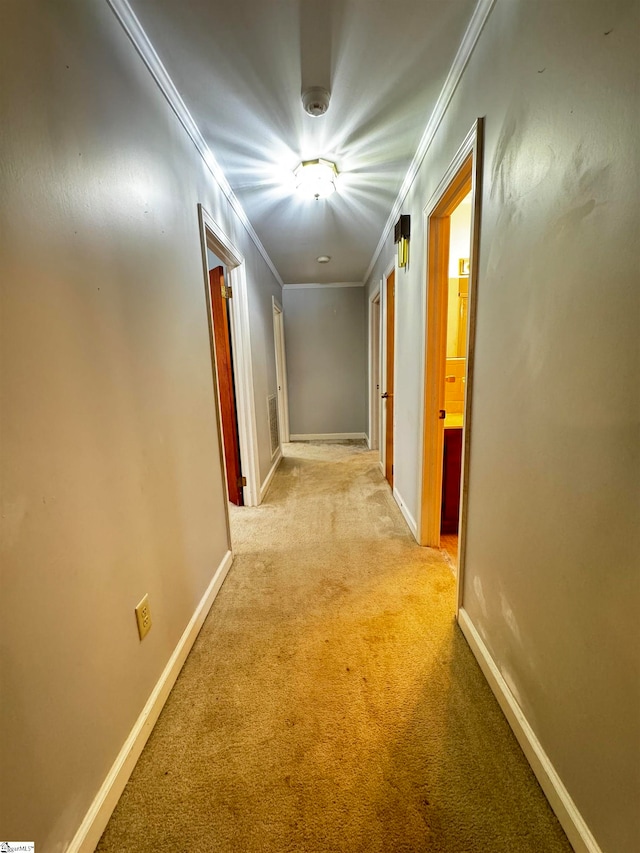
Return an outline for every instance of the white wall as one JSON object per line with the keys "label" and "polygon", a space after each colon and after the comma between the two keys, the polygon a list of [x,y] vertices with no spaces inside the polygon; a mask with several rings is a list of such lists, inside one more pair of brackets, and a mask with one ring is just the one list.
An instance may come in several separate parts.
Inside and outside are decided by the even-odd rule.
{"label": "white wall", "polygon": [[284,322],[287,358],[290,428],[291,435],[365,434],[367,429],[366,395],[367,385],[366,301],[364,287],[336,287],[325,285],[316,287],[284,287],[283,292]]}
{"label": "white wall", "polygon": [[[252,321],[251,336],[257,402],[276,390],[270,296],[282,292],[105,1],[62,0],[53,4],[13,0],[3,3],[0,60],[0,155],[2,328],[1,443],[2,509],[2,765],[6,771],[0,823],[3,837],[35,840],[38,851],[66,849],[143,707],[228,548],[214,399],[204,274],[197,211],[200,201],[245,255]],[[148,591],[154,624],[143,644],[138,639],[132,608]],[[258,418],[261,471],[266,475],[270,462],[268,431]]]}
{"label": "white wall", "polygon": [[[423,211],[476,116],[486,116],[475,375],[464,606],[534,731],[603,851],[632,853],[640,848],[640,678],[638,621],[640,581],[638,274],[638,3],[633,0],[587,0],[559,3],[498,0],[401,211],[414,219],[410,269],[399,272],[397,285],[395,485],[413,516],[419,518],[422,358],[425,294]],[[368,281],[370,292],[394,254],[390,238]]]}
{"label": "white wall", "polygon": [[213,252],[208,247],[206,251],[207,259],[207,266],[209,270],[211,270],[219,266],[223,266],[226,273],[227,268],[226,264]]}
{"label": "white wall", "polygon": [[448,274],[450,278],[459,278],[459,259],[464,258],[469,258],[470,252],[471,222],[471,199],[462,201],[450,216],[449,264],[449,270]]}

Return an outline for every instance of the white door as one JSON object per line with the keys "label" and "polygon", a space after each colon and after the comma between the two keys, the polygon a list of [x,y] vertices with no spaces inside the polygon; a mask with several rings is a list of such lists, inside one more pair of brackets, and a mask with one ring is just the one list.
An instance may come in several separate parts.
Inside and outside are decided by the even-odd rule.
{"label": "white door", "polygon": [[289,442],[288,398],[286,376],[286,364],[283,317],[282,307],[273,299],[274,335],[276,363],[277,396],[278,402],[278,423],[281,442]]}

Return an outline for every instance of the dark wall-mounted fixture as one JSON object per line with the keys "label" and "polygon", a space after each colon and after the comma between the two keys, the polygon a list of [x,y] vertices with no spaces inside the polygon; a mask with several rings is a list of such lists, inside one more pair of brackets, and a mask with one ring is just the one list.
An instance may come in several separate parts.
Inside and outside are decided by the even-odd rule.
{"label": "dark wall-mounted fixture", "polygon": [[406,267],[409,257],[410,221],[410,215],[401,215],[395,226],[394,233],[394,243],[398,245],[398,267]]}

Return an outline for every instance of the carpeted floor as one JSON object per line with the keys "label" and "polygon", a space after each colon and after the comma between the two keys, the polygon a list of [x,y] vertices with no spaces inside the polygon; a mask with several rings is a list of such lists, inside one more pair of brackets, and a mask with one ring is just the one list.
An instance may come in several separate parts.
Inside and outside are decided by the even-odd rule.
{"label": "carpeted floor", "polygon": [[552,853],[571,850],[454,620],[454,578],[440,551],[419,548],[411,537],[371,452],[360,446],[335,443],[290,444],[264,504],[257,508],[232,509],[235,561],[99,845],[100,853],[335,853]]}

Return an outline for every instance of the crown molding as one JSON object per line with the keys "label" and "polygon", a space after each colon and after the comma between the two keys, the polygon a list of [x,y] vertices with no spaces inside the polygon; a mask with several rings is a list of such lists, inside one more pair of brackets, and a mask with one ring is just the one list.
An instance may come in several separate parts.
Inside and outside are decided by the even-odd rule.
{"label": "crown molding", "polygon": [[107,0],[108,3],[178,119],[191,139],[211,174],[245,228],[253,242],[281,286],[283,285],[281,277],[249,220],[239,200],[233,191],[214,155],[201,133],[196,123],[138,19],[127,0]]}
{"label": "crown molding", "polygon": [[479,0],[464,35],[414,156],[402,184],[399,192],[364,277],[364,281],[367,281],[390,233],[400,213],[401,207],[416,177],[417,173],[430,146],[452,98],[488,17],[497,0]]}

